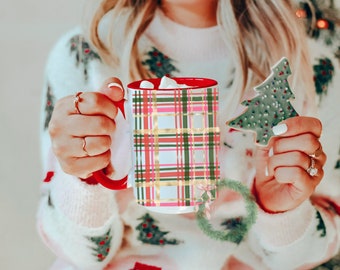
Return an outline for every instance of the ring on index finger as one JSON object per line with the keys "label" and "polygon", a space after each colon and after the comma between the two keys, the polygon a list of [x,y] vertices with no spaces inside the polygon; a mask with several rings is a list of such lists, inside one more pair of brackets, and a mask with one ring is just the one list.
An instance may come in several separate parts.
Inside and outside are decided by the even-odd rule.
{"label": "ring on index finger", "polygon": [[75,95],[73,100],[74,106],[76,113],[81,114],[80,110],[79,109],[79,104],[81,101],[82,100],[80,96],[83,92],[77,92]]}

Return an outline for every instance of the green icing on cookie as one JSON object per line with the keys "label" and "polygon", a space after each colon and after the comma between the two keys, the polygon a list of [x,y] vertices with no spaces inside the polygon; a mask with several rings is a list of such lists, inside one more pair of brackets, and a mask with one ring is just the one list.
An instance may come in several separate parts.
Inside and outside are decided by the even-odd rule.
{"label": "green icing on cookie", "polygon": [[256,132],[256,143],[260,145],[267,145],[270,138],[274,135],[272,128],[280,122],[288,118],[293,117],[298,115],[290,102],[291,99],[294,99],[294,95],[290,88],[287,78],[292,73],[287,58],[282,58],[271,70],[273,71],[268,78],[261,84],[253,89],[259,94],[255,98],[243,101],[241,104],[247,107],[247,110],[237,117],[226,123],[231,127],[242,130],[250,130]]}

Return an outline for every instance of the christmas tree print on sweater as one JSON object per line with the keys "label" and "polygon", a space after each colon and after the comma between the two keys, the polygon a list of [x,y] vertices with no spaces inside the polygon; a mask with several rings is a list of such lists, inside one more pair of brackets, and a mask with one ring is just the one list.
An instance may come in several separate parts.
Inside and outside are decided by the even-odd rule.
{"label": "christmas tree print on sweater", "polygon": [[71,54],[75,54],[76,62],[76,66],[78,67],[81,63],[83,66],[84,80],[87,81],[88,79],[88,66],[91,60],[97,60],[101,61],[100,57],[97,53],[92,50],[88,42],[86,42],[84,37],[80,35],[75,35],[77,36],[72,37],[70,41],[70,50]]}
{"label": "christmas tree print on sweater", "polygon": [[164,76],[173,77],[173,72],[178,71],[176,67],[172,64],[173,60],[168,57],[158,50],[156,48],[152,47],[152,51],[151,49],[147,54],[148,58],[144,61],[143,60],[142,64],[147,67],[152,74],[153,75],[159,78],[163,77]]}
{"label": "christmas tree print on sweater", "polygon": [[317,231],[320,231],[320,237],[325,237],[326,235],[326,227],[323,220],[321,215],[319,211],[316,212],[316,217],[319,223],[318,223],[317,227]]}
{"label": "christmas tree print on sweater", "polygon": [[150,214],[147,213],[137,220],[139,220],[143,221],[135,228],[139,231],[138,241],[139,240],[146,244],[156,245],[160,245],[160,246],[168,244],[169,245],[177,245],[181,242],[175,239],[168,239],[164,236],[170,232],[165,232],[160,230],[158,226],[155,224],[157,223],[152,217]]}
{"label": "christmas tree print on sweater", "polygon": [[96,257],[97,261],[103,261],[107,256],[110,250],[110,246],[112,238],[112,237],[110,234],[110,230],[102,236],[94,237],[88,237],[88,238],[94,245],[92,248],[94,252],[93,255]]}
{"label": "christmas tree print on sweater", "polygon": [[50,85],[47,86],[46,100],[45,107],[45,111],[46,115],[45,116],[44,129],[46,130],[48,127],[52,114],[54,107],[55,98],[52,92]]}
{"label": "christmas tree print on sweater", "polygon": [[246,111],[231,121],[227,122],[228,125],[236,129],[256,131],[256,143],[262,145],[267,145],[269,140],[274,135],[272,128],[282,121],[288,118],[293,117],[298,115],[289,100],[295,98],[288,83],[287,78],[291,73],[291,71],[288,60],[286,58],[282,58],[272,69],[272,74],[260,85],[254,88],[258,95],[252,99],[243,101],[241,104],[248,107]]}

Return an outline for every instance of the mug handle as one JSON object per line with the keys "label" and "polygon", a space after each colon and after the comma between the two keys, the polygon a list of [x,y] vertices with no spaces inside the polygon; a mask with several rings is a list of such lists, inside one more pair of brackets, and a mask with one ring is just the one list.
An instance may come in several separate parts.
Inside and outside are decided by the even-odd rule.
{"label": "mug handle", "polygon": [[112,179],[108,177],[104,174],[103,170],[98,170],[100,171],[93,172],[93,176],[98,183],[107,188],[113,190],[119,190],[126,189],[127,187],[128,179],[128,175],[127,175],[121,179],[118,180]]}
{"label": "mug handle", "polygon": [[[93,175],[93,176],[98,183],[107,188],[113,190],[119,190],[126,189],[127,187],[128,179],[128,175],[127,175],[121,179],[117,180],[116,179],[112,179],[105,175],[103,169],[92,173],[94,174]],[[126,118],[125,113],[124,104],[126,100],[124,99],[123,99],[117,102],[114,102],[114,104],[121,112],[125,120]]]}

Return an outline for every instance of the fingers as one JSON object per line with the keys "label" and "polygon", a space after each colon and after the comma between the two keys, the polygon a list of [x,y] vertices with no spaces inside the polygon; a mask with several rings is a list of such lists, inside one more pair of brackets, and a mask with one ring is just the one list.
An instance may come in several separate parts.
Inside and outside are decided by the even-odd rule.
{"label": "fingers", "polygon": [[270,212],[280,212],[295,208],[311,196],[315,189],[322,179],[324,174],[323,167],[326,161],[326,156],[322,149],[322,146],[319,140],[322,130],[321,122],[317,118],[299,116],[287,119],[278,125],[273,127],[273,131],[276,136],[271,139],[268,146],[258,148],[256,155],[256,176],[255,187],[259,202],[262,207]]}
{"label": "fingers", "polygon": [[72,137],[67,139],[59,140],[55,143],[53,143],[53,150],[56,155],[60,157],[71,157],[78,158],[90,156],[96,156],[102,154],[106,152],[110,149],[111,141],[111,136],[95,136],[91,137],[87,136],[85,137]]}
{"label": "fingers", "polygon": [[321,144],[318,138],[312,134],[308,133],[297,136],[291,137],[285,137],[273,138],[269,151],[271,154],[278,153],[282,153],[294,151],[299,151],[309,155],[317,154],[319,156],[323,153]]}
{"label": "fingers", "polygon": [[315,176],[311,176],[307,171],[312,165],[311,162],[311,157],[299,151],[284,153],[271,156],[268,160],[268,174],[274,177],[278,183],[288,183],[292,184],[297,185],[297,183],[305,183],[305,180],[315,184],[319,183],[323,176],[323,167],[325,160],[325,155],[321,156],[320,155],[320,159],[314,159],[314,166],[318,171]]}
{"label": "fingers", "polygon": [[61,166],[65,172],[79,177],[84,178],[99,170],[108,166],[110,162],[110,156],[111,136],[116,129],[115,120],[118,111],[116,103],[124,99],[124,93],[122,84],[118,78],[110,78],[104,82],[98,92],[80,92],[73,96],[68,96],[61,99],[56,103],[49,126],[49,131],[53,150]]}
{"label": "fingers", "polygon": [[[106,152],[110,149],[111,143],[111,137],[109,136],[94,136],[96,137],[86,136],[88,137],[78,138],[74,138],[74,140],[78,140],[81,139],[82,143],[82,149],[84,153],[79,153],[81,154],[85,154],[85,156],[96,156],[102,154]],[[82,157],[83,156],[78,153],[74,152],[74,156],[78,156]],[[78,148],[74,149],[76,152],[80,148],[76,147]]]}
{"label": "fingers", "polygon": [[[117,109],[113,102],[109,99],[103,94],[95,92],[85,92],[78,95],[79,101],[77,107],[81,115],[104,115],[113,120],[117,114]],[[73,96],[68,96],[59,100],[56,105],[54,110],[58,111],[63,112],[67,115],[80,114],[76,110],[74,105],[74,101],[75,97]]]}
{"label": "fingers", "polygon": [[312,195],[316,187],[320,182],[323,176],[323,172],[322,168],[317,165],[316,166],[320,167],[317,175],[312,177],[303,169],[299,167],[278,168],[275,173],[275,180],[281,184],[290,184],[288,185],[295,188],[293,189],[299,190],[301,195],[304,194],[302,197],[307,198]]}
{"label": "fingers", "polygon": [[95,156],[91,156],[79,158],[76,157],[58,158],[60,165],[64,172],[82,178],[86,178],[92,175],[93,172],[96,171],[100,170],[108,166],[110,162],[111,153],[109,149],[108,151],[102,154]]}
{"label": "fingers", "polygon": [[[268,155],[269,155],[269,171],[274,169],[276,166],[276,159],[280,160],[281,165],[294,166],[299,167],[306,170],[310,165],[310,156],[317,160],[317,164],[322,168],[326,161],[326,155],[322,150],[322,146],[319,140],[322,131],[322,127],[321,123],[318,119],[310,117],[295,117],[286,120],[282,123],[286,126],[286,131],[278,137],[273,138],[270,144]],[[285,130],[284,126],[281,130]],[[288,155],[281,155],[285,153]]]}
{"label": "fingers", "polygon": [[109,117],[98,115],[99,116],[74,115],[70,115],[64,122],[63,127],[71,136],[78,137],[92,136],[109,135],[115,130],[115,122],[108,118]]}
{"label": "fingers", "polygon": [[318,138],[321,136],[322,129],[322,125],[319,119],[311,117],[298,116],[298,117],[289,118],[284,121],[273,127],[273,131],[275,135],[286,136],[284,137],[294,136],[302,134],[312,134]]}

